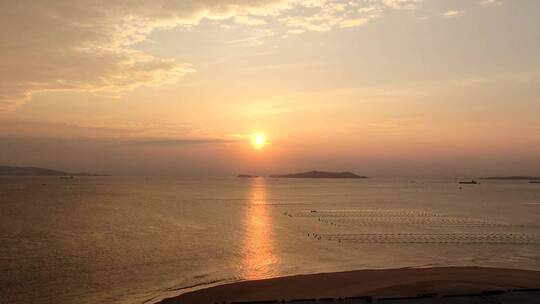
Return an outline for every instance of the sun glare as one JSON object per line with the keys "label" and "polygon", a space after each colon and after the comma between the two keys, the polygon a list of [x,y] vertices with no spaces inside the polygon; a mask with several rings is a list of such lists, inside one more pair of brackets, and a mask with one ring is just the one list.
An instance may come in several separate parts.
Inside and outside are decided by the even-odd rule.
{"label": "sun glare", "polygon": [[266,145],[267,141],[267,137],[265,134],[261,133],[258,133],[253,135],[253,145],[255,149],[261,149]]}

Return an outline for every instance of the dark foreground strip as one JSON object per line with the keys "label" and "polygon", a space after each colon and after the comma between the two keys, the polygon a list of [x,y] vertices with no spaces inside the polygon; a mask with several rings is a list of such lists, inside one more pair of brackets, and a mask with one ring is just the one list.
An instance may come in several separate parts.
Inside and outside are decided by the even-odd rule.
{"label": "dark foreground strip", "polygon": [[275,300],[271,300],[265,301],[267,300],[263,300],[261,301],[250,301],[234,302],[230,302],[230,304],[266,304],[275,303],[279,303],[279,301]]}
{"label": "dark foreground strip", "polygon": [[[229,302],[215,303],[216,304],[259,304],[282,303],[332,303],[341,304],[380,303],[387,302],[398,303],[402,302],[407,303],[423,303],[422,300],[434,300],[438,299],[445,300],[450,300],[450,302],[444,301],[444,303],[464,303],[460,300],[467,300],[476,299],[480,300],[488,297],[492,300],[498,300],[492,303],[510,304],[531,303],[540,303],[540,288],[524,288],[524,289],[496,290],[485,290],[477,293],[459,294],[444,294],[430,293],[418,294],[414,296],[382,297],[381,298],[366,296],[339,298],[323,298],[317,299],[313,298],[285,300],[277,300]],[[523,296],[527,297],[524,300]],[[472,303],[468,301],[465,303]]]}

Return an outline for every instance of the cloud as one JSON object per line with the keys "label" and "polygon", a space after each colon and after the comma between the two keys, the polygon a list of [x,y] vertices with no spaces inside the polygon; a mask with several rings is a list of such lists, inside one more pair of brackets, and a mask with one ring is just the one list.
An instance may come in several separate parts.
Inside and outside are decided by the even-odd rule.
{"label": "cloud", "polygon": [[329,0],[165,0],[143,1],[135,0],[115,1],[93,0],[52,0],[44,1],[22,0],[0,0],[0,39],[2,43],[0,50],[0,111],[11,109],[31,98],[34,93],[53,91],[81,91],[116,95],[139,86],[159,86],[176,82],[183,76],[196,70],[192,65],[169,58],[160,58],[137,49],[136,44],[146,40],[151,33],[158,30],[178,28],[190,29],[198,25],[201,20],[208,19],[217,21],[228,20],[244,25],[257,28],[268,37],[275,23],[286,26],[284,33],[299,33],[303,31],[327,31],[332,29],[361,26],[370,20],[380,17],[387,9],[416,9],[422,0],[351,0],[347,1]]}
{"label": "cloud", "polygon": [[143,128],[125,127],[87,126],[74,124],[16,120],[7,120],[5,121],[0,121],[0,137],[11,138],[79,138],[120,139],[138,135],[143,132]]}
{"label": "cloud", "polygon": [[443,12],[443,17],[446,18],[457,18],[462,16],[466,13],[465,12],[464,10],[450,10],[444,13]]}
{"label": "cloud", "polygon": [[387,6],[396,9],[416,9],[422,1],[423,0],[383,0],[382,2]]}
{"label": "cloud", "polygon": [[482,0],[481,2],[480,0],[480,5],[487,7],[499,6],[502,5],[502,2],[497,0]]}
{"label": "cloud", "polygon": [[189,145],[212,144],[221,144],[238,142],[238,140],[227,139],[213,138],[201,138],[197,139],[161,139],[141,140],[132,142],[133,145],[144,146],[167,146]]}
{"label": "cloud", "polygon": [[301,8],[294,10],[285,16],[277,20],[290,28],[289,33],[297,34],[303,31],[314,31],[323,32],[338,28],[344,28],[361,26],[366,24],[371,20],[381,17],[386,10],[391,9],[414,9],[423,0],[402,0],[346,1],[327,0],[314,3],[309,7],[300,2],[296,5]]}
{"label": "cloud", "polygon": [[[132,146],[144,146],[149,147],[156,146],[171,146],[233,143],[238,142],[238,140],[215,134],[209,134],[200,129],[177,126],[169,126],[172,130],[168,130],[167,125],[153,125],[159,132],[147,133],[148,126],[140,125],[128,125],[113,127],[105,127],[97,125],[91,126],[63,123],[38,122],[15,120],[9,121],[0,121],[0,140],[30,140],[69,141],[97,141]],[[173,134],[176,133],[176,138]]]}
{"label": "cloud", "polygon": [[253,116],[276,115],[288,113],[294,110],[292,108],[275,102],[269,103],[264,103],[258,102],[258,103],[245,106],[238,108],[238,111],[243,115],[249,116]]}
{"label": "cloud", "polygon": [[181,27],[193,27],[203,18],[219,19],[228,18],[236,12],[240,13],[252,9],[254,14],[263,15],[272,13],[272,9],[280,8],[272,5],[282,1],[224,1],[217,0],[195,1],[167,1],[163,0],[149,1],[105,1],[95,0],[85,1],[61,0],[39,1],[21,0],[23,1],[7,0],[0,2],[0,38],[2,42],[0,55],[0,111],[13,108],[27,100],[35,93],[51,91],[78,91],[95,92],[115,95],[140,86],[158,86],[175,82],[187,73],[195,71],[191,65],[168,58],[159,58],[136,49],[135,45],[145,40],[154,30]]}

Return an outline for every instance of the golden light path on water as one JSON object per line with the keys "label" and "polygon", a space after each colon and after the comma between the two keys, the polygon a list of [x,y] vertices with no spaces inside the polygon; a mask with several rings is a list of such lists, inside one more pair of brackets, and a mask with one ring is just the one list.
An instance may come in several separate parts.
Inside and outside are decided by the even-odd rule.
{"label": "golden light path on water", "polygon": [[277,257],[274,251],[272,219],[267,201],[266,183],[265,179],[260,178],[256,178],[251,181],[251,187],[249,199],[246,209],[245,225],[246,229],[244,238],[243,251],[244,260],[243,262],[245,279],[259,279],[269,277],[275,275],[275,265],[277,261]]}

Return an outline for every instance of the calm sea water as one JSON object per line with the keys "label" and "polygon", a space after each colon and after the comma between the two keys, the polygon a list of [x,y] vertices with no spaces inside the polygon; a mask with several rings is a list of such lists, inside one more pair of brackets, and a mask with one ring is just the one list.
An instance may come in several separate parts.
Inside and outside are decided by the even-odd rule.
{"label": "calm sea water", "polygon": [[511,181],[486,181],[478,185],[457,185],[456,180],[375,179],[361,180],[224,179],[203,180],[98,177],[67,180],[55,178],[0,178],[0,297],[4,303],[149,303],[195,288],[235,281],[298,274],[373,268],[416,267],[458,265],[476,265],[540,270],[540,185]]}

